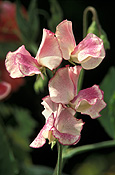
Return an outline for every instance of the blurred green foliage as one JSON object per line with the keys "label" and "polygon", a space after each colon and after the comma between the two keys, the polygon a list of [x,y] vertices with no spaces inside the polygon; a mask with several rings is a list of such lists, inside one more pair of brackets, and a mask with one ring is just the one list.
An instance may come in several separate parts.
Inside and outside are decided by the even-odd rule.
{"label": "blurred green foliage", "polygon": [[86,175],[84,174],[89,175],[115,175],[115,162],[114,158],[115,156],[115,152],[111,153],[113,154],[110,153],[106,155],[102,154],[92,154],[85,159],[81,164],[82,165],[76,164],[75,167],[73,169],[72,173],[70,174],[75,175]]}
{"label": "blurred green foliage", "polygon": [[100,86],[100,87],[104,92],[104,99],[107,104],[106,108],[101,111],[101,113],[102,117],[98,118],[99,122],[101,123],[108,135],[113,139],[115,139],[115,68],[113,67],[112,66],[103,80]]}

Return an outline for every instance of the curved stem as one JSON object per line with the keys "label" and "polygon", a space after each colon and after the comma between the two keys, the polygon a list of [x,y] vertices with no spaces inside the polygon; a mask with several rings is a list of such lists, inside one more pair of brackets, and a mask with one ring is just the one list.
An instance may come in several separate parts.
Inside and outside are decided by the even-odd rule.
{"label": "curved stem", "polygon": [[61,157],[68,159],[66,158],[70,158],[75,155],[88,151],[102,148],[109,147],[115,147],[115,140],[111,140],[109,141],[105,141],[93,144],[92,144],[81,146],[74,148],[69,148],[65,150],[65,153],[63,150],[63,156]]}
{"label": "curved stem", "polygon": [[89,6],[84,10],[83,15],[83,39],[85,37],[87,33],[88,24],[87,20],[88,22],[87,16],[88,18],[88,12],[90,11],[92,14],[93,15],[92,20],[96,21],[99,32],[99,35],[101,33],[101,29],[98,17],[97,12],[95,8],[91,6]]}

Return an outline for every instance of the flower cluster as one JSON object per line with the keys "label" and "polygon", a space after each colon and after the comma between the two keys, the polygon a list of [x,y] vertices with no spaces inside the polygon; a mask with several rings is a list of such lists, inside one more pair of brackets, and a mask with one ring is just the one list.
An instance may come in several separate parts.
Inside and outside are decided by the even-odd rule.
{"label": "flower cluster", "polygon": [[9,52],[6,57],[6,67],[12,78],[16,78],[20,77],[31,76],[35,74],[39,74],[43,77],[43,72],[45,68],[52,70],[56,69],[61,63],[63,59],[76,63],[81,64],[81,66],[76,66],[72,67],[68,66],[58,69],[54,76],[51,79],[48,84],[49,91],[49,95],[43,98],[42,104],[45,108],[42,113],[46,119],[46,123],[30,146],[36,148],[38,148],[44,145],[47,138],[50,144],[51,143],[58,140],[61,144],[66,145],[70,145],[75,144],[79,141],[82,129],[84,124],[82,120],[75,117],[76,112],[88,115],[92,118],[96,118],[100,116],[99,112],[106,106],[106,104],[103,99],[103,90],[102,92],[97,84],[89,88],[82,90],[78,91],[78,81],[81,69],[92,69],[98,66],[105,57],[105,52],[104,50],[103,41],[94,34],[90,33],[77,45],[76,44],[72,29],[72,22],[67,20],[63,20],[56,28],[56,32],[54,33],[46,29],[43,29],[43,34],[41,43],[35,58],[22,46],[13,52]]}

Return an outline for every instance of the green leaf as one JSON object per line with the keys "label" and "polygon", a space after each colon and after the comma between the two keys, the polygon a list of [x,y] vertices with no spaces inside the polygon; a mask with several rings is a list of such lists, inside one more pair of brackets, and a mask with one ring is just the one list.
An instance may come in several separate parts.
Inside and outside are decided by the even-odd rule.
{"label": "green leaf", "polygon": [[31,165],[32,166],[27,166],[23,167],[23,168],[25,172],[25,174],[30,175],[52,175],[53,173],[53,169],[52,169],[48,167],[43,166],[39,166]]}
{"label": "green leaf", "polygon": [[29,110],[22,108],[16,107],[15,106],[13,111],[17,124],[18,122],[18,129],[20,133],[20,134],[23,138],[27,138],[31,135],[36,124],[34,119],[32,118]]}
{"label": "green leaf", "polygon": [[14,156],[11,149],[10,148],[9,141],[5,134],[6,134],[2,126],[0,124],[0,175],[13,175],[17,174],[18,170],[17,171],[16,163],[14,157]]}
{"label": "green leaf", "polygon": [[21,11],[21,5],[19,1],[17,0],[17,8],[16,15],[19,28],[21,32],[23,41],[28,47],[29,49],[29,44],[35,42],[36,40],[37,35],[38,37],[39,31],[39,19],[37,15],[37,9],[36,0],[31,0],[31,1],[28,12],[28,19],[26,19],[23,15]]}
{"label": "green leaf", "polygon": [[39,30],[40,25],[39,16],[37,15],[38,13],[37,4],[37,0],[31,0],[29,7],[28,13],[29,17],[29,23],[31,32],[30,30],[30,32],[32,36],[31,36],[33,41],[35,41],[39,33],[40,29]]}
{"label": "green leaf", "polygon": [[0,104],[0,114],[2,117],[4,122],[7,121],[7,123],[6,123],[8,135],[9,135],[13,142],[14,143],[19,147],[24,150],[27,151],[29,150],[29,138],[32,134],[36,125],[36,123],[34,119],[32,117],[29,110],[24,108],[18,107],[13,105],[13,106],[7,104],[1,103]]}
{"label": "green leaf", "polygon": [[111,138],[115,139],[115,68],[113,67],[112,67],[107,74],[101,84],[100,87],[104,92],[104,100],[107,104],[106,108],[101,111],[101,115],[103,115],[99,118],[98,119],[100,123],[101,123],[105,130]]}
{"label": "green leaf", "polygon": [[108,49],[110,49],[110,45],[109,41],[107,37],[107,35],[103,29],[102,29],[100,25],[100,31],[95,20],[93,21],[92,22],[88,29],[87,33],[92,33],[96,35],[102,39],[103,41],[105,50]]}
{"label": "green leaf", "polygon": [[27,42],[29,37],[30,37],[30,41],[31,39],[31,37],[29,29],[30,29],[29,24],[27,20],[23,15],[21,11],[21,5],[20,1],[17,0],[16,16],[17,20],[18,26],[21,32],[23,40]]}
{"label": "green leaf", "polygon": [[57,0],[49,0],[50,4],[51,17],[48,21],[48,25],[51,31],[55,32],[55,27],[56,29],[57,23],[58,25],[60,21],[61,22],[63,18],[63,13],[61,8]]}

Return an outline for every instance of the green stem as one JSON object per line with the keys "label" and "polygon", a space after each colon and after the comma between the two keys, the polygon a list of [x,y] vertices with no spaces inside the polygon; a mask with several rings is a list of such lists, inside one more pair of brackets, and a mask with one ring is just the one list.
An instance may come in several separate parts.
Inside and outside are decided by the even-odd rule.
{"label": "green stem", "polygon": [[91,6],[89,6],[84,10],[83,17],[83,38],[87,35],[88,21],[88,12],[90,11],[91,12],[93,16],[92,20],[96,21],[98,28],[100,34],[101,30],[101,27],[100,26],[98,17],[97,12],[95,8]]}
{"label": "green stem", "polygon": [[111,140],[109,141],[105,141],[93,144],[92,144],[81,146],[74,148],[69,148],[64,151],[63,152],[63,156],[62,154],[63,159],[71,158],[73,156],[77,154],[79,154],[87,151],[103,148],[110,147],[114,147],[115,145],[115,140]]}
{"label": "green stem", "polygon": [[61,175],[62,169],[62,146],[58,141],[58,155],[57,168],[57,175]]}
{"label": "green stem", "polygon": [[78,83],[77,93],[81,90],[83,83],[84,75],[85,71],[82,67],[79,78]]}

